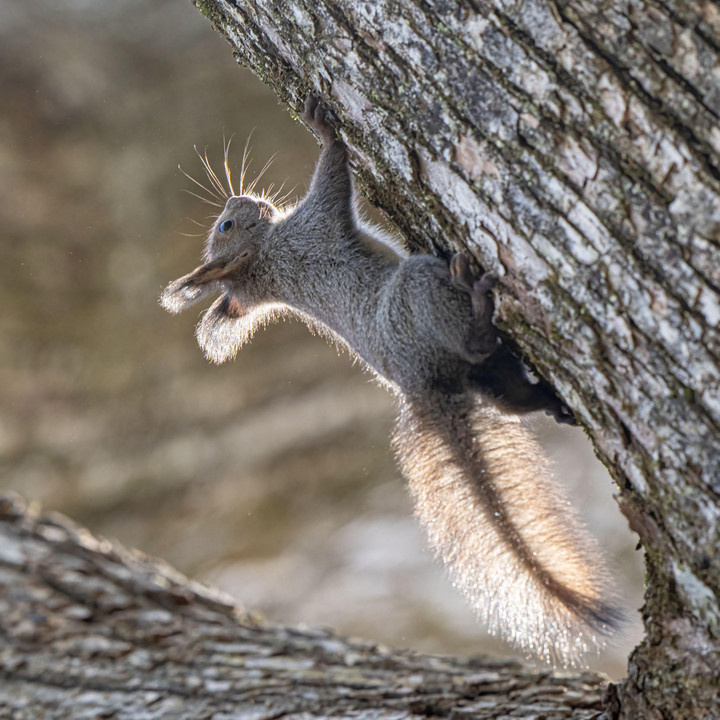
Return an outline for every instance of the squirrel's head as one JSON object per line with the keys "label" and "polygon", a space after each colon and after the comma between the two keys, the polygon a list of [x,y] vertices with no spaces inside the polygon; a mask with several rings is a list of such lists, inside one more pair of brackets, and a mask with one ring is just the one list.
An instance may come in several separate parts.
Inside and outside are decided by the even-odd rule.
{"label": "squirrel's head", "polygon": [[204,251],[205,263],[186,275],[170,283],[160,297],[160,304],[171,313],[178,313],[212,294],[223,293],[205,313],[197,329],[198,341],[209,359],[219,363],[233,356],[240,345],[249,339],[256,327],[278,311],[278,307],[268,303],[262,282],[258,282],[258,273],[253,270],[255,261],[273,224],[284,217],[284,213],[267,200],[249,195],[230,196],[223,210],[210,229]]}
{"label": "squirrel's head", "polygon": [[289,210],[275,205],[277,199],[281,204],[289,193],[281,196],[282,186],[273,194],[257,196],[253,194],[254,188],[269,166],[272,159],[263,167],[249,186],[244,187],[243,182],[249,163],[247,143],[243,154],[240,185],[236,190],[232,182],[228,160],[230,141],[225,146],[225,176],[227,180],[227,191],[211,166],[206,155],[196,151],[205,169],[210,184],[204,184],[181,170],[191,181],[209,196],[193,195],[214,206],[218,200],[227,202],[209,231],[203,254],[204,263],[188,274],[170,283],[160,296],[160,304],[171,313],[178,313],[212,294],[221,294],[205,313],[197,329],[198,341],[208,357],[216,362],[221,362],[234,355],[238,347],[249,338],[256,327],[269,317],[279,312],[278,306],[270,301],[258,260],[273,225],[285,217]]}
{"label": "squirrel's head", "polygon": [[224,290],[229,291],[234,295],[242,295],[243,287],[248,284],[251,269],[262,242],[274,222],[283,214],[266,200],[249,195],[231,196],[210,230],[204,252],[205,263],[186,275],[170,283],[161,295],[160,303],[169,312],[178,313],[209,295]]}
{"label": "squirrel's head", "polygon": [[249,195],[231,196],[227,201],[224,209],[211,228],[206,245],[205,256],[209,261],[226,258],[231,262],[243,257],[249,259],[256,251],[258,244],[266,234],[272,224],[279,216],[279,212],[269,201]]}

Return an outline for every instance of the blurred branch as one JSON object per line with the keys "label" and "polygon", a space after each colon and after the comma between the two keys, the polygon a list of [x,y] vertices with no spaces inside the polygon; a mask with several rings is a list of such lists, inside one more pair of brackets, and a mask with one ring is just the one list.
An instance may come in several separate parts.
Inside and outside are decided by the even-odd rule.
{"label": "blurred branch", "polygon": [[716,4],[666,0],[644,4],[538,0],[448,3],[330,0],[309,3],[286,0],[194,0],[232,47],[239,62],[249,65],[296,112],[310,89],[328,102],[355,161],[357,179],[372,201],[388,213],[413,249],[463,248],[502,279],[497,321],[574,410],[621,488],[620,504],[647,553],[646,640],[631,657],[628,679],[618,691],[616,711],[624,717],[699,718],[718,703],[717,678],[720,674],[720,568],[718,506],[720,488],[720,154],[718,74],[720,70],[720,22]]}
{"label": "blurred branch", "polygon": [[463,660],[413,654],[342,638],[322,629],[298,629],[268,624],[244,611],[218,592],[189,581],[167,565],[101,539],[59,515],[40,517],[16,499],[0,499],[0,630],[3,640],[0,652],[0,717],[17,718],[206,718],[276,718],[289,715],[306,717],[407,718],[461,713],[475,718],[528,717],[587,719],[597,715],[604,680],[593,673],[559,679],[544,671],[531,670],[511,661],[497,662],[481,658]]}

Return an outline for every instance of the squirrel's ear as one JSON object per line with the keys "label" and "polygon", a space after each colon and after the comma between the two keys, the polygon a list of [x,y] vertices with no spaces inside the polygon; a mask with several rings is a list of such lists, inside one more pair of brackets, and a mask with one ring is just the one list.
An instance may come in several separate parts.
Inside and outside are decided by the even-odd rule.
{"label": "squirrel's ear", "polygon": [[217,282],[227,275],[232,268],[227,267],[231,265],[225,261],[215,260],[200,266],[190,273],[170,283],[163,292],[160,298],[160,303],[163,308],[174,314],[178,313],[218,290]]}

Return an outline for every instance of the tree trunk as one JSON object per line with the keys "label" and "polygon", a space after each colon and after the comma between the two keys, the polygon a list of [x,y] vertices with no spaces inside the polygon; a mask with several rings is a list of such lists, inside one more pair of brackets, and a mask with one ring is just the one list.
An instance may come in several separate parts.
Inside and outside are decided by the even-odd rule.
{"label": "tree trunk", "polygon": [[58,516],[41,519],[18,502],[0,498],[0,718],[86,719],[111,718],[134,720],[151,717],[162,720],[308,718],[335,716],[373,720],[449,716],[482,718],[541,717],[550,720],[587,720],[598,716],[604,680],[595,674],[558,678],[546,671],[532,671],[513,661],[459,660],[403,652],[339,637],[324,629],[297,629],[267,624],[237,607],[218,593],[191,582],[165,565],[102,540]]}
{"label": "tree trunk", "polygon": [[239,62],[249,65],[296,112],[310,88],[326,100],[337,116],[339,131],[351,150],[359,180],[370,199],[389,214],[414,249],[466,248],[482,266],[501,277],[500,326],[574,410],[621,489],[620,505],[646,550],[648,581],[644,614],[647,636],[631,657],[627,679],[612,694],[612,716],[649,719],[718,717],[718,679],[720,672],[719,552],[720,438],[720,127],[720,6],[716,0],[655,0],[607,3],[540,0],[476,2],[317,0],[309,4],[287,0],[194,0],[232,45]]}

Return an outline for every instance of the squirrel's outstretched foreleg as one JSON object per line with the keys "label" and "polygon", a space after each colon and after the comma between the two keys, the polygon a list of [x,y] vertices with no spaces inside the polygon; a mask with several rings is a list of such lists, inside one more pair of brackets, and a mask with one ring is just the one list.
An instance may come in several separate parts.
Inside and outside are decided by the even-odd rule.
{"label": "squirrel's outstretched foreleg", "polygon": [[323,147],[307,194],[301,205],[312,206],[313,216],[324,224],[331,225],[348,234],[352,232],[356,223],[353,199],[353,189],[351,175],[347,160],[347,149],[344,143],[338,141],[335,130],[328,120],[326,111],[314,96],[308,96],[305,105],[303,119],[317,134],[322,141]]}

